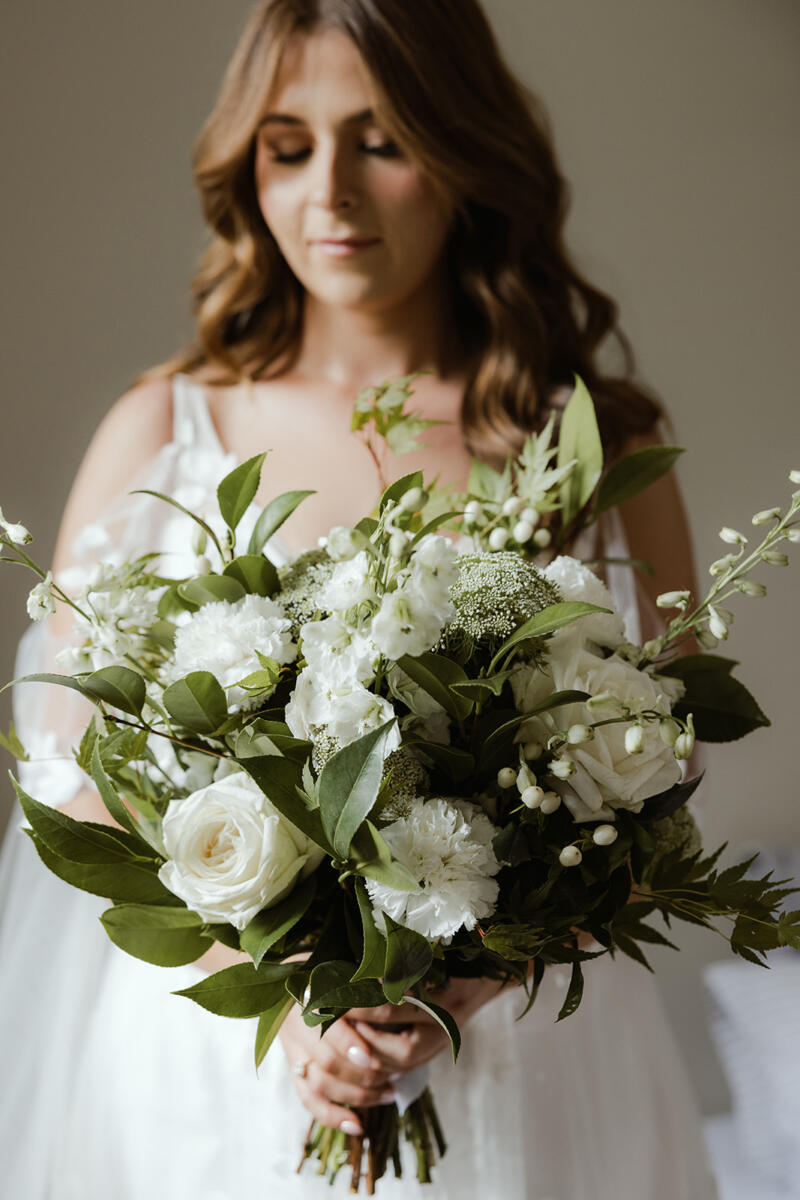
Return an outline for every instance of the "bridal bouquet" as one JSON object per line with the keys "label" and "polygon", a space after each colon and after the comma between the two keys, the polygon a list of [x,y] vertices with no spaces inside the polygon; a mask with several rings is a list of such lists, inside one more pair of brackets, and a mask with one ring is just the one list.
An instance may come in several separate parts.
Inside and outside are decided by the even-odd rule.
{"label": "bridal bouquet", "polygon": [[[800,494],[752,519],[766,533],[754,550],[735,529],[721,530],[727,552],[710,567],[711,587],[704,600],[679,590],[661,595],[658,605],[675,613],[662,635],[642,646],[630,643],[605,584],[586,564],[566,553],[582,528],[668,470],[679,452],[674,446],[642,449],[605,472],[591,398],[579,379],[557,434],[552,420],[501,473],[476,461],[465,494],[432,490],[417,472],[389,484],[375,511],[352,528],[333,528],[321,546],[277,570],[263,549],[307,493],[292,492],[253,512],[264,454],[237,466],[218,486],[219,519],[185,512],[197,560],[194,576],[164,577],[154,551],[121,566],[97,565],[81,595],[69,596],[27,556],[25,528],[2,521],[4,551],[41,575],[27,603],[34,621],[66,602],[75,610],[75,640],[59,661],[65,674],[28,676],[76,689],[96,707],[74,755],[99,791],[113,824],[77,821],[16,789],[44,866],[71,884],[112,901],[101,919],[111,940],[130,954],[165,967],[196,961],[216,939],[250,957],[179,993],[222,1017],[258,1017],[254,1058],[260,1063],[292,1005],[323,1031],[352,1008],[415,1004],[443,1026],[457,1056],[460,1033],[448,1009],[432,1000],[453,978],[486,976],[523,989],[530,1009],[548,964],[571,964],[571,981],[558,1019],[572,1015],[582,999],[584,963],[605,953],[629,955],[647,967],[645,946],[671,943],[651,918],[684,920],[724,933],[736,953],[757,964],[777,945],[800,946],[800,913],[782,912],[786,881],[748,878],[748,861],[718,870],[719,851],[707,856],[686,803],[699,780],[683,778],[695,739],[726,742],[768,722],[732,669],[736,663],[711,651],[729,636],[731,597],[763,595],[753,567],[786,565],[785,545],[800,540]],[[404,1111],[392,1104],[362,1112],[363,1138],[312,1124],[303,1153],[332,1178],[346,1165],[370,1193],[390,1162],[402,1173],[401,1145],[411,1143],[422,1182],[446,1144],[427,1088]],[[405,409],[413,376],[362,394],[352,422],[375,456],[380,437],[397,450],[410,447],[427,424]],[[706,652],[677,655],[691,635]],[[13,732],[4,742],[21,758],[25,754]]]}

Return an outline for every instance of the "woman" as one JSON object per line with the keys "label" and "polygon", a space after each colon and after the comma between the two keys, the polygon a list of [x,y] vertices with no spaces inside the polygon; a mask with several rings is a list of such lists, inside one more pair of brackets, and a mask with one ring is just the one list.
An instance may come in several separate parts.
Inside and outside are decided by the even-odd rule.
{"label": "woman", "polygon": [[[353,396],[380,381],[427,368],[415,391],[416,408],[435,421],[429,448],[383,465],[388,477],[419,467],[449,483],[465,480],[470,455],[501,459],[562,402],[573,371],[582,374],[595,399],[608,458],[655,438],[659,406],[629,379],[632,364],[611,302],[578,275],[561,243],[566,201],[543,114],[505,69],[476,0],[266,0],[253,12],[196,151],[196,176],[214,238],[195,282],[197,341],[186,353],[150,373],[109,412],[89,448],[66,508],[54,568],[175,541],[175,524],[150,499],[125,496],[132,487],[157,487],[202,508],[224,470],[262,448],[271,448],[259,499],[308,484],[318,490],[286,523],[273,557],[311,547],[332,524],[350,525],[371,508],[379,485],[373,463],[348,428]],[[109,945],[83,947],[94,902],[16,864],[9,888],[8,953],[25,940],[10,911],[21,890],[51,931],[49,965],[58,978],[61,1025],[45,1084],[15,1081],[32,1099],[21,1124],[1,1123],[16,1139],[11,1196],[59,1199],[164,1195],[173,1200],[314,1196],[328,1190],[316,1176],[292,1174],[309,1117],[358,1130],[352,1107],[386,1103],[398,1079],[427,1061],[451,1148],[430,1188],[384,1178],[380,1191],[390,1196],[693,1200],[713,1196],[692,1102],[652,986],[625,962],[597,962],[582,1012],[556,1028],[552,1022],[565,980],[551,971],[535,1009],[517,1026],[521,998],[489,981],[465,981],[441,997],[467,1031],[456,1075],[447,1064],[441,1030],[421,1014],[400,1031],[386,1027],[396,1009],[353,1012],[321,1038],[291,1013],[257,1081],[251,1076],[249,1024],[214,1019],[168,994],[236,957],[219,944],[198,965],[166,973],[128,959]],[[606,526],[604,552],[650,558],[657,568],[641,599],[690,576],[688,539],[674,482],[664,481]],[[602,374],[594,353],[614,333],[627,358],[624,377]],[[69,801],[71,815],[107,820],[97,796],[85,789]],[[631,580],[618,574],[613,583],[635,619]],[[38,1159],[29,1164],[23,1139],[35,1131]],[[43,1135],[46,1094],[55,1119]],[[34,768],[26,785],[43,799]],[[48,988],[42,975],[30,1004]],[[38,720],[46,739],[53,715]]]}

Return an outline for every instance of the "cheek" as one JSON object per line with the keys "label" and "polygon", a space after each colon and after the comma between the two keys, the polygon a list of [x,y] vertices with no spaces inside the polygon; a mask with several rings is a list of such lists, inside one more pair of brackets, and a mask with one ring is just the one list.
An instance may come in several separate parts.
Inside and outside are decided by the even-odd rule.
{"label": "cheek", "polygon": [[426,177],[417,172],[398,173],[386,176],[382,182],[380,196],[380,205],[397,239],[416,256],[427,253],[439,247],[444,240],[451,221],[451,213]]}

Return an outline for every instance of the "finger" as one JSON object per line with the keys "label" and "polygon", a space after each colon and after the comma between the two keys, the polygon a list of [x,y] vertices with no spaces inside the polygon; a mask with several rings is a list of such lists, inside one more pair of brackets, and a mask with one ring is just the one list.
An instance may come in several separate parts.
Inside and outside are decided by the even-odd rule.
{"label": "finger", "polygon": [[335,1129],[340,1129],[349,1134],[356,1135],[363,1134],[363,1128],[359,1119],[353,1111],[345,1107],[340,1106],[328,1100],[311,1090],[306,1080],[298,1079],[295,1084],[300,1099],[306,1109],[322,1124]]}
{"label": "finger", "polygon": [[379,1024],[402,1025],[420,1023],[430,1023],[433,1019],[428,1013],[413,1004],[403,1002],[398,1005],[388,1004],[374,1008],[353,1009],[348,1011],[347,1019],[353,1022],[363,1022],[371,1024]]}
{"label": "finger", "polygon": [[360,1032],[371,1043],[374,1053],[379,1056],[388,1069],[405,1073],[429,1061],[449,1045],[449,1037],[436,1025],[423,1027],[416,1026],[405,1034],[387,1034],[379,1028],[371,1028],[359,1025]]}
{"label": "finger", "polygon": [[316,1048],[317,1052],[313,1056],[328,1073],[351,1082],[371,1087],[384,1087],[389,1079],[383,1061],[373,1052],[369,1043],[348,1021],[341,1019],[328,1030]]}
{"label": "finger", "polygon": [[311,1063],[305,1081],[310,1091],[320,1099],[341,1105],[346,1105],[358,1108],[371,1107],[394,1102],[394,1092],[391,1085],[380,1087],[370,1087],[351,1083],[326,1073],[315,1063]]}

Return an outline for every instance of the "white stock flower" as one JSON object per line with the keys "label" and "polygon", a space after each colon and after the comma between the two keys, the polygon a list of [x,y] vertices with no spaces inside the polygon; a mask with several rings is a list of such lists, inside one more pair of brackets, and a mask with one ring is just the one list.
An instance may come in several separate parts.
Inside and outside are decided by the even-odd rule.
{"label": "white stock flower", "polygon": [[320,592],[320,603],[330,612],[344,612],[366,601],[372,602],[376,600],[374,582],[369,573],[370,562],[366,551],[361,551],[349,560],[337,563],[329,579]]}
{"label": "white stock flower", "polygon": [[185,799],[170,801],[161,829],[169,861],[158,870],[161,882],[208,922],[226,921],[241,931],[261,909],[275,905],[290,892],[295,883],[312,872],[324,858],[324,853],[280,813],[249,776],[240,771],[198,790]]}
{"label": "white stock flower", "polygon": [[411,871],[421,885],[418,892],[399,891],[369,879],[365,883],[374,907],[373,912],[379,927],[383,924],[380,914],[384,912],[397,922],[431,939],[440,938],[448,942],[460,928],[473,929],[478,921],[492,915],[500,889],[493,877],[501,869],[492,848],[492,841],[497,831],[480,807],[466,800],[438,798],[424,801],[419,798],[412,801],[409,813],[380,830],[395,858]]}
{"label": "white stock flower", "polygon": [[[574,772],[556,788],[577,821],[611,818],[618,807],[638,812],[647,798],[668,789],[681,778],[681,769],[671,748],[663,744],[658,720],[644,722],[642,749],[633,756],[625,747],[627,722],[596,726],[594,739],[582,745],[570,746],[559,761],[573,763]],[[549,662],[549,675],[529,666],[521,666],[510,680],[518,711],[527,711],[557,690],[576,689],[596,696],[604,692],[610,697],[609,710],[616,716],[615,701],[622,701],[635,716],[647,710],[669,713],[669,701],[655,679],[614,655],[604,659],[584,649],[564,646]],[[592,712],[578,703],[540,714],[523,723],[517,741],[536,740],[545,744],[553,733],[576,723],[592,724]]]}
{"label": "white stock flower", "polygon": [[304,624],[301,628],[302,651],[308,665],[316,675],[325,679],[327,684],[334,687],[350,682],[368,683],[373,677],[378,654],[375,646],[366,635],[350,628],[337,615]]}
{"label": "white stock flower", "polygon": [[263,703],[263,694],[253,698],[243,688],[232,686],[260,667],[256,651],[282,665],[296,660],[297,648],[291,639],[291,624],[279,603],[269,598],[249,594],[234,602],[218,601],[206,604],[188,618],[176,631],[173,660],[167,666],[168,679],[175,681],[195,670],[210,671],[227,691],[229,705],[233,710],[249,708]]}
{"label": "white stock flower", "polygon": [[612,595],[604,583],[590,570],[576,559],[568,556],[558,556],[540,572],[555,586],[563,601],[581,601],[612,610],[610,614],[590,614],[556,632],[551,639],[551,646],[560,641],[583,644],[588,641],[604,647],[615,649],[624,641],[625,635],[622,618],[616,611]]}
{"label": "white stock flower", "polygon": [[56,609],[52,594],[52,574],[49,570],[44,579],[32,588],[27,599],[27,614],[32,621],[37,622],[54,613]]}

